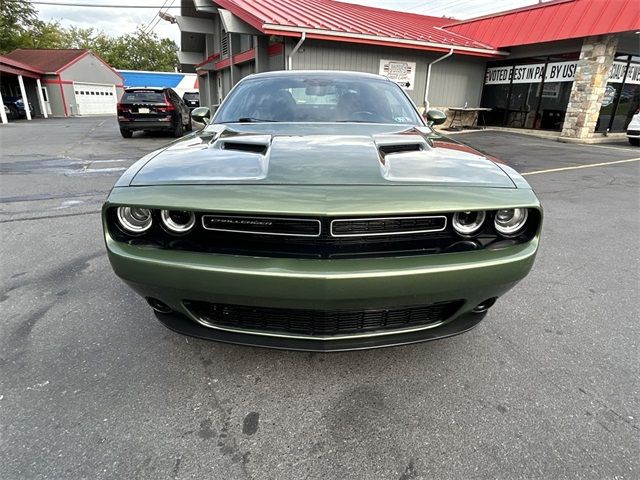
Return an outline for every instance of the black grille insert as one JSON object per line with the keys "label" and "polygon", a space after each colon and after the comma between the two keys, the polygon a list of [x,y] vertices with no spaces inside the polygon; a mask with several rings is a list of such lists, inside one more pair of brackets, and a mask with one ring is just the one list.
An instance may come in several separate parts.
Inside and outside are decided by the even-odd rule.
{"label": "black grille insert", "polygon": [[456,300],[427,305],[388,309],[364,310],[314,310],[255,307],[194,301],[184,301],[185,306],[195,315],[203,321],[213,326],[227,327],[246,330],[314,336],[329,336],[391,330],[413,327],[426,326],[439,323],[451,317],[463,304],[463,300]]}
{"label": "black grille insert", "polygon": [[304,219],[272,217],[231,216],[215,215],[204,215],[202,218],[202,225],[207,230],[217,230],[215,231],[270,235],[280,235],[310,237],[316,237],[320,235],[321,231],[321,222],[316,219]]}
{"label": "black grille insert", "polygon": [[405,234],[436,232],[445,230],[447,222],[446,216],[418,216],[416,217],[399,217],[379,218],[347,219],[333,220],[331,223],[331,235],[335,237],[348,236],[400,235]]}

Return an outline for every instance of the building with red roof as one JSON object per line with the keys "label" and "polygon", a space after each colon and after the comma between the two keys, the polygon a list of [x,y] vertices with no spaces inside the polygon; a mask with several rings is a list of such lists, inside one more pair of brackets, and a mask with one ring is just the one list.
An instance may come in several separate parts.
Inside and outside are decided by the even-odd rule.
{"label": "building with red roof", "polygon": [[640,34],[640,11],[635,0],[554,0],[519,9],[464,21],[400,12],[330,0],[181,0],[181,14],[176,21],[181,30],[181,49],[179,57],[185,71],[198,71],[202,105],[218,105],[234,84],[249,73],[282,69],[326,69],[363,71],[393,77],[417,105],[428,107],[483,107],[492,109],[483,116],[487,124],[506,127],[554,130],[569,138],[592,138],[595,132],[622,131],[640,102]]}
{"label": "building with red roof", "polygon": [[[117,101],[122,94],[122,77],[103,60],[91,51],[83,49],[17,49],[0,58],[1,94],[9,106],[11,116],[62,116],[108,114],[115,114]],[[18,112],[15,108],[15,98],[26,99],[31,108]]]}

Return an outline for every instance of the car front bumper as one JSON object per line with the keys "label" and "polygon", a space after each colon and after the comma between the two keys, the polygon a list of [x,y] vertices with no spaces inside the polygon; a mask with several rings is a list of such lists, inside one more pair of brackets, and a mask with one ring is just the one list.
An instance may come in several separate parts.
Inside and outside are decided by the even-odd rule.
{"label": "car front bumper", "polygon": [[629,129],[626,133],[626,136],[629,138],[633,138],[640,139],[640,125],[638,128],[633,130]]}
{"label": "car front bumper", "polygon": [[[172,309],[171,314],[157,314],[160,321],[168,327],[184,334],[227,342],[276,348],[319,351],[335,351],[396,345],[447,337],[470,329],[482,319],[485,313],[473,313],[474,308],[485,300],[501,296],[527,275],[533,264],[538,246],[538,237],[525,244],[511,246],[498,250],[402,257],[329,260],[266,258],[164,250],[131,245],[115,241],[107,232],[106,241],[109,258],[115,273],[141,296],[160,300]],[[416,328],[343,335],[338,337],[319,337],[208,326],[184,305],[187,300],[258,307],[326,310],[355,310],[386,309],[424,305],[463,299],[464,303],[452,316],[442,323]]]}

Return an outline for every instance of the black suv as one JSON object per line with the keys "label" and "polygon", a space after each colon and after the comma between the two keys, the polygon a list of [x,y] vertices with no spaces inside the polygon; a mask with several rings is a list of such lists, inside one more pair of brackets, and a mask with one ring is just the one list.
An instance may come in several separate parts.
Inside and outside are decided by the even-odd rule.
{"label": "black suv", "polygon": [[184,101],[190,109],[191,110],[192,110],[200,106],[200,101],[199,92],[185,92],[183,96]]}
{"label": "black suv", "polygon": [[134,131],[140,130],[147,131],[170,131],[177,137],[183,136],[184,132],[192,129],[190,110],[184,102],[175,91],[169,88],[127,88],[117,106],[118,120],[121,134],[125,138],[131,138]]}

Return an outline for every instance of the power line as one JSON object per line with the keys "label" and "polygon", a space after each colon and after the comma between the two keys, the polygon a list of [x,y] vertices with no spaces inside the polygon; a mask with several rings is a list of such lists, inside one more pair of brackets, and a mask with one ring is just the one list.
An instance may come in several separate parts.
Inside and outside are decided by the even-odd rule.
{"label": "power line", "polygon": [[[156,12],[154,16],[149,23],[145,26],[143,30],[146,32],[146,31],[151,25],[156,18],[162,10],[169,0],[165,0],[162,7]],[[173,5],[173,0],[172,3]]]}
{"label": "power line", "polygon": [[172,6],[175,1],[176,0],[172,0],[168,7],[167,8],[166,7],[165,12],[160,11],[163,9],[160,9],[157,13],[158,18],[153,26],[152,25],[148,32],[145,33],[149,36],[157,26],[162,19],[163,21],[162,14],[163,13],[167,13],[169,8]]}

